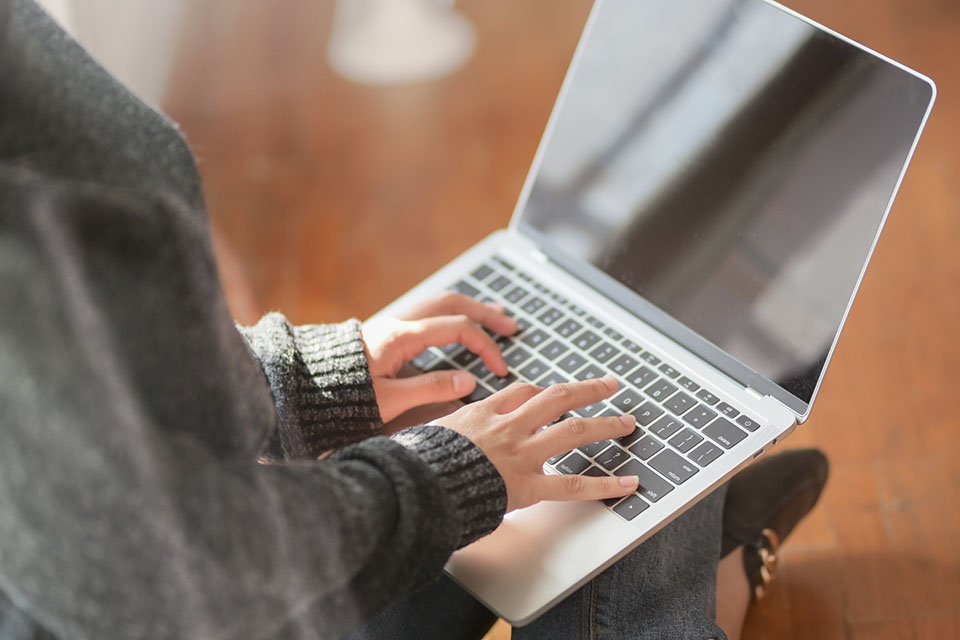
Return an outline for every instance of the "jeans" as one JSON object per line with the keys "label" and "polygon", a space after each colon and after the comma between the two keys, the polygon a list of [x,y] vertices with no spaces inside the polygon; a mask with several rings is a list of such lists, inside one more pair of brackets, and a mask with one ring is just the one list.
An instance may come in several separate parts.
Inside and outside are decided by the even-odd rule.
{"label": "jeans", "polygon": [[[715,623],[717,566],[719,559],[725,486],[713,493],[601,574],[529,625],[513,630],[513,640],[705,640],[711,638],[726,640],[726,635]],[[363,627],[347,635],[344,640],[396,640],[405,639],[480,640],[496,620],[496,616],[444,575],[426,588],[386,609]]]}

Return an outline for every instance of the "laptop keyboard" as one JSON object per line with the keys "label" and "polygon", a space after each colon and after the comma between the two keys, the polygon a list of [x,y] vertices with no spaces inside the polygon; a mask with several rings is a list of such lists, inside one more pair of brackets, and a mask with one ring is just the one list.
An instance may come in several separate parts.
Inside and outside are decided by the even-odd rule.
{"label": "laptop keyboard", "polygon": [[478,401],[520,379],[541,386],[613,375],[621,384],[615,396],[573,412],[583,417],[634,415],[638,426],[630,436],[589,444],[546,461],[558,473],[592,476],[637,475],[640,479],[638,491],[630,496],[602,501],[607,507],[629,521],[722,456],[759,427],[757,422],[649,351],[499,257],[494,257],[448,288],[478,300],[498,302],[518,321],[519,332],[511,337],[490,333],[502,350],[511,373],[503,379],[493,374],[477,356],[459,344],[425,350],[411,364],[424,371],[463,368],[474,374],[479,382],[466,402]]}

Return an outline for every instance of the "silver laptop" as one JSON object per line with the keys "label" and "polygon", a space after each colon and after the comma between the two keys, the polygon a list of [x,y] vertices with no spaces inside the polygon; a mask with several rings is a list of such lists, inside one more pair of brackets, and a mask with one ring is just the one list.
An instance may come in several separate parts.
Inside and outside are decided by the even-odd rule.
{"label": "silver laptop", "polygon": [[[622,440],[593,444],[548,461],[546,473],[635,474],[642,479],[636,495],[610,502],[544,503],[508,514],[495,533],[454,554],[446,568],[451,576],[498,615],[519,626],[529,622],[603,570],[781,440],[806,419],[875,243],[934,101],[934,82],[777,4],[763,0],[598,0],[593,8],[508,229],[486,238],[383,311],[387,313],[447,288],[505,304],[521,321],[519,336],[499,338],[514,377],[543,385],[612,373],[622,382],[617,396],[579,412],[588,416],[632,412],[639,430]],[[413,363],[422,369],[460,367],[478,375],[474,401],[507,385],[457,344],[425,352]]]}

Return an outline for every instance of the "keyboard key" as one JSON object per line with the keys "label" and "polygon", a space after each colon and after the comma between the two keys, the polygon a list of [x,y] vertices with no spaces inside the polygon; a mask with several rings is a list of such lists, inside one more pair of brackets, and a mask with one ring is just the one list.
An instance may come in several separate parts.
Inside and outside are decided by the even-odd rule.
{"label": "keyboard key", "polygon": [[624,354],[615,360],[610,365],[610,370],[619,375],[624,376],[635,368],[639,363],[637,360],[628,355]]}
{"label": "keyboard key", "polygon": [[660,442],[651,436],[647,435],[631,447],[630,448],[630,452],[642,460],[646,460],[665,446]]}
{"label": "keyboard key", "polygon": [[588,477],[609,477],[609,474],[600,468],[596,466],[592,466],[585,471],[580,474]]}
{"label": "keyboard key", "polygon": [[438,360],[426,368],[427,371],[433,371],[454,370],[455,366],[443,360]]}
{"label": "keyboard key", "polygon": [[481,292],[477,288],[461,280],[450,287],[450,289],[468,297],[474,298]]}
{"label": "keyboard key", "polygon": [[639,393],[631,389],[626,389],[622,392],[610,402],[624,413],[628,413],[637,407],[642,399]]}
{"label": "keyboard key", "polygon": [[624,337],[619,333],[613,329],[608,327],[603,330],[604,334],[610,338],[615,341],[619,341]]}
{"label": "keyboard key", "polygon": [[663,374],[672,379],[679,377],[679,371],[670,366],[666,364],[664,364],[659,367],[659,369]]}
{"label": "keyboard key", "polygon": [[584,319],[588,322],[587,323],[599,329],[603,329],[604,325],[602,321],[592,316],[588,316]]}
{"label": "keyboard key", "polygon": [[616,439],[616,442],[621,446],[625,448],[629,447],[635,443],[638,440],[644,436],[643,430],[636,427],[632,433]]}
{"label": "keyboard key", "polygon": [[717,417],[717,413],[701,404],[698,404],[698,406],[684,414],[683,419],[690,424],[698,428],[702,428]]}
{"label": "keyboard key", "polygon": [[439,347],[440,351],[449,356],[455,353],[461,349],[463,345],[459,343],[454,343]]}
{"label": "keyboard key", "polygon": [[693,464],[680,456],[671,450],[664,450],[655,456],[649,463],[650,466],[676,484],[681,484],[687,481],[691,477],[698,472],[698,468]]}
{"label": "keyboard key", "polygon": [[564,474],[578,474],[587,469],[590,465],[590,461],[579,453],[573,452],[558,463],[554,465],[557,470]]}
{"label": "keyboard key", "polygon": [[580,307],[574,304],[570,304],[568,307],[575,315],[580,316],[584,316],[586,313],[586,311]]}
{"label": "keyboard key", "polygon": [[582,325],[574,319],[569,319],[556,326],[555,331],[562,337],[568,338],[581,329]]}
{"label": "keyboard key", "polygon": [[722,454],[723,450],[710,442],[704,442],[688,454],[688,457],[702,467],[705,467],[718,458]]}
{"label": "keyboard key", "polygon": [[633,342],[629,340],[624,340],[622,343],[625,348],[632,353],[638,353],[642,350],[640,346]]}
{"label": "keyboard key", "polygon": [[588,456],[593,457],[605,450],[612,443],[608,440],[604,440],[579,447],[579,451],[580,451]]}
{"label": "keyboard key", "polygon": [[575,338],[573,342],[575,346],[584,351],[586,351],[595,345],[600,340],[599,336],[590,330],[586,330]]}
{"label": "keyboard key", "polygon": [[598,402],[578,409],[575,412],[585,417],[592,417],[599,413],[607,407],[603,401]]}
{"label": "keyboard key", "polygon": [[542,308],[546,303],[542,299],[538,297],[534,297],[527,301],[521,308],[525,312],[530,314],[534,314]]}
{"label": "keyboard key", "polygon": [[487,285],[494,291],[500,291],[512,282],[506,277],[501,275]]}
{"label": "keyboard key", "polygon": [[544,388],[556,384],[564,383],[569,381],[568,379],[557,372],[551,371],[548,375],[541,379],[536,384]]}
{"label": "keyboard key", "polygon": [[636,495],[631,495],[612,508],[615,513],[626,521],[630,521],[649,507],[649,505],[643,499]]}
{"label": "keyboard key", "polygon": [[653,433],[662,439],[666,440],[675,434],[684,425],[680,421],[668,416],[664,416],[651,426],[649,427],[649,431]]}
{"label": "keyboard key", "polygon": [[478,281],[482,281],[486,279],[490,274],[494,272],[493,268],[487,265],[482,265],[472,272],[471,271],[471,276]]}
{"label": "keyboard key", "polygon": [[624,499],[620,497],[613,497],[615,498],[610,498],[602,500],[601,499],[601,503],[610,508],[614,507],[617,503]]}
{"label": "keyboard key", "polygon": [[578,354],[572,352],[559,361],[559,366],[565,371],[571,374],[578,369],[584,364],[586,363],[586,359]]}
{"label": "keyboard key", "polygon": [[661,401],[673,394],[677,389],[676,385],[674,385],[664,380],[657,381],[645,389],[645,393],[653,399]]}
{"label": "keyboard key", "polygon": [[488,367],[481,361],[469,370],[477,379],[481,380],[492,374]]}
{"label": "keyboard key", "polygon": [[531,353],[522,347],[516,346],[504,355],[505,360],[510,367],[516,368],[531,357]]}
{"label": "keyboard key", "polygon": [[647,352],[641,355],[642,359],[652,365],[657,365],[662,361],[651,353]]}
{"label": "keyboard key", "polygon": [[517,377],[511,373],[502,378],[497,376],[493,376],[484,382],[488,385],[496,390],[502,390],[517,380]]}
{"label": "keyboard key", "polygon": [[493,256],[493,260],[500,264],[504,268],[511,271],[515,270],[515,267],[510,263],[498,256]]}
{"label": "keyboard key", "polygon": [[647,426],[663,414],[663,410],[658,407],[654,404],[650,402],[645,402],[634,414],[636,417],[639,424],[643,426]]}
{"label": "keyboard key", "polygon": [[464,350],[454,357],[452,360],[462,368],[467,368],[480,357],[478,355],[468,350]]}
{"label": "keyboard key", "polygon": [[674,436],[668,443],[678,449],[681,453],[685,453],[704,440],[702,439],[704,438],[689,428],[684,428],[684,430]]}
{"label": "keyboard key", "polygon": [[614,346],[608,343],[604,342],[589,353],[593,358],[602,363],[604,363],[618,353],[618,352]]}
{"label": "keyboard key", "polygon": [[694,393],[700,389],[700,385],[696,383],[687,377],[683,376],[678,380],[678,384],[683,388]]}
{"label": "keyboard key", "polygon": [[541,360],[537,359],[520,369],[520,374],[527,378],[529,381],[534,381],[545,374],[549,368],[547,364]]}
{"label": "keyboard key", "polygon": [[736,422],[749,431],[752,432],[756,431],[759,426],[758,422],[750,418],[745,415],[741,415],[740,417],[736,419]]}
{"label": "keyboard key", "polygon": [[468,404],[482,400],[493,394],[488,390],[479,384],[475,388],[463,401]]}
{"label": "keyboard key", "polygon": [[535,282],[533,285],[535,290],[546,295],[550,292],[548,288],[540,283]]}
{"label": "keyboard key", "polygon": [[703,389],[696,394],[698,398],[708,405],[712,406],[716,404],[719,400],[719,398],[705,389]]}
{"label": "keyboard key", "polygon": [[656,502],[673,490],[673,486],[638,460],[631,459],[614,472],[617,476],[637,475],[639,479],[639,484],[638,493],[652,502]]}
{"label": "keyboard key", "polygon": [[625,462],[629,459],[629,454],[624,450],[616,446],[611,446],[595,458],[595,462],[604,468],[611,471]]}
{"label": "keyboard key", "polygon": [[606,372],[595,365],[590,364],[574,376],[581,381],[603,377]]}
{"label": "keyboard key", "polygon": [[541,348],[540,352],[543,356],[552,361],[567,351],[568,351],[569,347],[558,340],[554,340],[554,341]]}
{"label": "keyboard key", "polygon": [[521,334],[531,327],[531,323],[526,317],[520,317],[515,319],[518,327],[517,334]]}
{"label": "keyboard key", "polygon": [[550,458],[546,461],[548,464],[554,465],[563,458],[571,452],[566,452],[555,456],[554,456]]}
{"label": "keyboard key", "polygon": [[509,293],[505,295],[505,299],[512,303],[516,304],[528,294],[527,290],[519,286],[513,288]]}
{"label": "keyboard key", "polygon": [[678,392],[663,404],[670,411],[677,415],[681,415],[695,405],[698,404],[696,400],[690,396],[682,392]]}
{"label": "keyboard key", "polygon": [[535,329],[535,330],[526,334],[521,338],[521,342],[530,346],[536,348],[549,339],[549,334],[540,329]]}
{"label": "keyboard key", "polygon": [[524,272],[520,271],[518,272],[517,273],[517,277],[522,280],[527,282],[531,282],[532,280],[532,276]]}
{"label": "keyboard key", "polygon": [[745,438],[747,434],[732,423],[723,418],[719,418],[703,429],[703,433],[728,450]]}
{"label": "keyboard key", "polygon": [[647,367],[645,365],[627,376],[627,381],[632,385],[638,388],[642,388],[658,377],[656,373]]}
{"label": "keyboard key", "polygon": [[426,368],[431,363],[435,361],[438,357],[433,351],[427,349],[412,360],[411,364],[415,367],[422,370]]}
{"label": "keyboard key", "polygon": [[502,351],[504,351],[516,344],[516,340],[511,336],[499,336],[495,338],[495,342]]}
{"label": "keyboard key", "polygon": [[557,309],[552,307],[539,316],[539,320],[546,325],[551,325],[559,319],[563,317],[563,313]]}
{"label": "keyboard key", "polygon": [[716,407],[717,411],[721,414],[727,417],[732,419],[737,417],[740,412],[729,404],[725,402],[720,402]]}

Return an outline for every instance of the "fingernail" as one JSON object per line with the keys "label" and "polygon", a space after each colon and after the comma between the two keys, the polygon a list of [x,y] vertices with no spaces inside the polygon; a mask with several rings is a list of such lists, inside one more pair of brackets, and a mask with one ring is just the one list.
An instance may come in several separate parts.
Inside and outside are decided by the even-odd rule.
{"label": "fingernail", "polygon": [[639,478],[636,476],[621,476],[618,481],[619,485],[626,488],[636,488],[639,483]]}
{"label": "fingernail", "polygon": [[465,372],[457,372],[453,377],[453,387],[456,394],[464,394],[469,391],[473,383],[473,378],[472,374]]}
{"label": "fingernail", "polygon": [[619,417],[623,424],[631,429],[636,427],[636,420],[634,416],[630,415],[623,415]]}
{"label": "fingernail", "polygon": [[612,392],[618,389],[618,382],[614,377],[610,376],[605,376],[601,378],[601,379]]}

